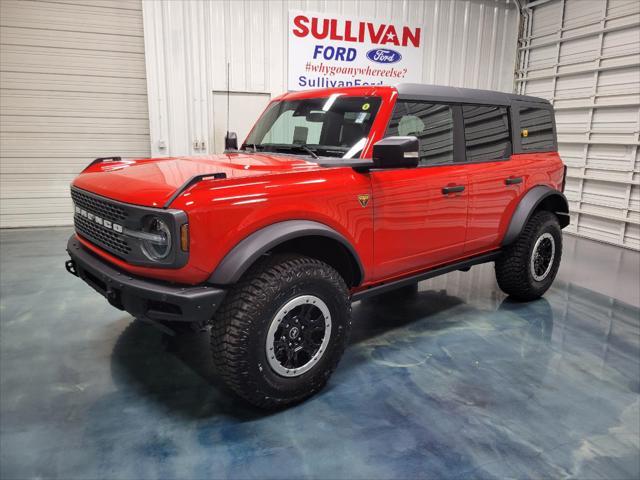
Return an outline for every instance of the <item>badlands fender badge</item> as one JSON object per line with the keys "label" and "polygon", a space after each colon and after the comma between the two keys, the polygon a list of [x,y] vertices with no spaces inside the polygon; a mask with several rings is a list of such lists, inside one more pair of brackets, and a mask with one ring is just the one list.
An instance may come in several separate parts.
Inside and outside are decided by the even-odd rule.
{"label": "badlands fender badge", "polygon": [[358,196],[358,200],[361,205],[363,208],[366,207],[369,201],[370,195],[368,194],[361,194],[359,195]]}

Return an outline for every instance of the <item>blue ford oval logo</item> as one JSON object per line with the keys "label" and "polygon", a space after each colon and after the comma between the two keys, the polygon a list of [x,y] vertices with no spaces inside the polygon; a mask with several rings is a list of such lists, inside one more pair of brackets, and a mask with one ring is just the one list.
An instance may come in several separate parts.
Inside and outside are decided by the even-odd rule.
{"label": "blue ford oval logo", "polygon": [[368,51],[366,55],[368,59],[374,62],[384,64],[389,64],[398,62],[402,57],[400,53],[394,50],[388,49],[379,48]]}

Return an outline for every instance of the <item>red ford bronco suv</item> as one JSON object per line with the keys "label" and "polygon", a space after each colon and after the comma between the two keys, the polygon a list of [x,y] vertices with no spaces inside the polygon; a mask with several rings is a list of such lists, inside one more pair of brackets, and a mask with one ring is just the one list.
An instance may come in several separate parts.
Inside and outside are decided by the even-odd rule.
{"label": "red ford bronco suv", "polygon": [[360,87],[287,93],[272,100],[239,149],[234,134],[227,134],[227,151],[222,155],[147,159],[97,158],[72,182],[71,193],[75,208],[75,233],[68,242],[67,269],[93,287],[114,306],[148,322],[165,323],[185,321],[211,327],[212,359],[224,382],[242,397],[260,407],[276,407],[299,401],[319,391],[328,380],[348,343],[351,302],[431,277],[485,262],[494,262],[499,288],[517,300],[533,300],[548,290],[558,270],[562,247],[561,229],[569,224],[567,201],[563,194],[565,169],[558,154],[553,107],[543,99],[495,92],[405,83],[396,87]]}

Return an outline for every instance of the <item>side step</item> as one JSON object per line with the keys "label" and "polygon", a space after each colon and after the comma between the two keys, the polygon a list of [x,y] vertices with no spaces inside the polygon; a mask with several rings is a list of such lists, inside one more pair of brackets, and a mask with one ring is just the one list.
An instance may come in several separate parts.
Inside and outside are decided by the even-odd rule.
{"label": "side step", "polygon": [[350,299],[354,302],[399,288],[403,287],[457,270],[467,271],[472,266],[493,261],[501,255],[501,250],[496,251],[487,253],[459,262],[449,264],[405,278],[388,283],[384,283],[373,286],[365,290],[354,293]]}

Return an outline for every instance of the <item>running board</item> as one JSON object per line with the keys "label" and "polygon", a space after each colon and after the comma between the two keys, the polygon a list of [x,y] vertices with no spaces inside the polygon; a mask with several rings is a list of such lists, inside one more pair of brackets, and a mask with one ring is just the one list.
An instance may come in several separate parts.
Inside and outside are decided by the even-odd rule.
{"label": "running board", "polygon": [[487,263],[493,261],[500,256],[501,251],[497,250],[458,262],[449,264],[408,277],[388,283],[384,283],[369,287],[365,290],[357,292],[351,296],[351,301],[353,302],[410,285],[438,276],[458,270],[464,270],[478,264]]}

